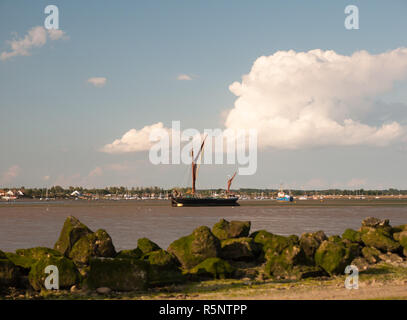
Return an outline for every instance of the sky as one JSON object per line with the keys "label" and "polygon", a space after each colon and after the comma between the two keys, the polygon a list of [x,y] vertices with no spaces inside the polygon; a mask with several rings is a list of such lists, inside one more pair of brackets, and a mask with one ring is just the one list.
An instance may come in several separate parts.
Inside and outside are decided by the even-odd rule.
{"label": "sky", "polygon": [[[238,175],[232,187],[275,188],[282,184],[287,188],[321,189],[326,188],[407,188],[407,45],[405,36],[407,28],[407,3],[403,0],[381,1],[377,0],[308,0],[244,1],[238,0],[172,1],[27,1],[0,0],[0,187],[42,187],[54,185],[96,187],[115,186],[187,186],[191,181],[188,165],[152,165],[147,147],[138,147],[144,140],[149,127],[162,122],[164,128],[170,128],[172,121],[180,121],[182,128],[256,129],[258,134],[257,172],[252,175]],[[197,188],[223,188],[237,165],[201,165]],[[59,8],[59,30],[46,30],[44,8],[51,3]],[[359,30],[347,30],[344,25],[347,5],[356,5],[359,10]],[[120,148],[107,148],[117,140]],[[127,132],[133,133],[130,139],[125,139]]]}

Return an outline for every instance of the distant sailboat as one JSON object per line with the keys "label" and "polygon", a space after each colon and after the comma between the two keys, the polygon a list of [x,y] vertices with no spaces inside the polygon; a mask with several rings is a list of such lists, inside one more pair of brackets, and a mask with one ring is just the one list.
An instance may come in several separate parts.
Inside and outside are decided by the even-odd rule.
{"label": "distant sailboat", "polygon": [[229,194],[231,184],[236,175],[236,172],[227,182],[227,189],[226,196],[222,197],[217,196],[207,197],[201,197],[196,194],[196,183],[198,167],[197,165],[197,161],[202,152],[205,142],[206,138],[205,136],[198,153],[194,158],[194,153],[193,149],[191,150],[192,166],[192,187],[191,194],[188,196],[179,195],[177,191],[174,191],[171,197],[171,202],[172,206],[176,207],[191,206],[239,206],[238,202],[237,204],[238,197]]}

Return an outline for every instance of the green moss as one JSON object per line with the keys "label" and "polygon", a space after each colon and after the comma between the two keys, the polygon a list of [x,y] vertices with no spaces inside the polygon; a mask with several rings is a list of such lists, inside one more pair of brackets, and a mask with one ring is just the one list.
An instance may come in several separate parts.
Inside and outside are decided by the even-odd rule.
{"label": "green moss", "polygon": [[399,250],[400,244],[393,240],[391,235],[388,231],[381,229],[377,228],[375,229],[371,229],[366,232],[362,233],[362,239],[363,243],[367,246],[373,247],[385,252],[387,251],[394,252]]}
{"label": "green moss", "polygon": [[381,253],[378,249],[371,247],[363,247],[361,251],[362,252],[362,256],[366,259],[366,261],[372,264],[376,263],[381,260],[380,259],[379,257]]}
{"label": "green moss", "polygon": [[276,251],[270,252],[267,256],[267,262],[265,266],[265,274],[269,276],[273,275],[280,277],[286,277],[293,273],[292,272],[295,266],[302,265],[306,263],[306,258],[305,254],[303,250],[300,245],[294,244],[290,244],[289,246],[283,249],[280,253]]}
{"label": "green moss", "polygon": [[139,248],[134,248],[136,249],[127,250],[123,250],[118,253],[115,257],[116,258],[120,258],[135,259],[139,259],[142,257],[143,253]]}
{"label": "green moss", "polygon": [[394,239],[399,242],[404,249],[407,249],[407,231],[403,231],[395,233],[394,232],[393,237]]}
{"label": "green moss", "polygon": [[179,267],[179,263],[177,259],[171,254],[164,250],[160,249],[149,253],[143,256],[143,260],[149,263],[150,266],[148,280],[149,278],[149,284],[153,286],[161,285],[165,285],[183,282],[185,280]]}
{"label": "green moss", "polygon": [[361,233],[352,229],[346,229],[342,235],[342,238],[350,241],[356,243],[361,243]]}
{"label": "green moss", "polygon": [[16,265],[21,267],[25,269],[30,269],[33,264],[34,264],[36,260],[32,258],[19,255],[15,253],[6,253],[7,258],[11,261]]}
{"label": "green moss", "polygon": [[249,234],[251,224],[250,221],[232,221],[230,222],[222,218],[219,222],[214,225],[212,229],[212,233],[219,239],[224,240],[232,238],[236,238],[247,237]]}
{"label": "green moss", "polygon": [[229,239],[221,241],[221,250],[220,255],[223,259],[230,260],[251,260],[256,258],[259,252],[259,245],[254,242],[253,238],[247,237],[237,238]]}
{"label": "green moss", "polygon": [[337,235],[333,235],[328,237],[328,241],[337,243],[341,243],[342,241],[341,237]]}
{"label": "green moss", "polygon": [[80,275],[74,263],[70,260],[65,257],[61,256],[54,256],[50,256],[41,258],[35,262],[32,266],[28,277],[31,285],[35,290],[40,290],[44,288],[44,284],[45,280],[48,276],[45,272],[45,268],[50,265],[54,265],[58,268],[59,280],[59,285],[60,289],[69,288],[73,285],[79,283],[80,279]]}
{"label": "green moss", "polygon": [[76,242],[81,238],[93,232],[88,227],[83,224],[76,218],[70,215],[65,221],[58,240],[55,244],[54,249],[58,251],[67,256],[69,255],[70,251]]}
{"label": "green moss", "polygon": [[20,275],[20,271],[18,267],[11,261],[5,257],[4,259],[0,258],[0,290],[4,285],[4,287],[13,286],[18,286],[19,282]]}
{"label": "green moss", "polygon": [[16,250],[16,254],[20,256],[30,258],[35,260],[51,256],[62,256],[62,254],[58,251],[50,248],[42,247],[33,247],[35,248],[24,249],[20,249]]}
{"label": "green moss", "polygon": [[140,238],[137,243],[137,247],[141,250],[143,254],[147,254],[147,253],[161,249],[157,244],[147,238]]}
{"label": "green moss", "polygon": [[229,263],[219,258],[210,258],[205,260],[187,272],[191,275],[207,278],[208,277],[216,279],[223,279],[232,276],[234,269]]}
{"label": "green moss", "polygon": [[324,269],[327,273],[331,275],[336,274],[341,274],[344,272],[345,268],[355,257],[355,248],[345,246],[345,244],[340,242],[324,241],[318,249],[315,254],[315,259],[316,265]]}
{"label": "green moss", "polygon": [[0,249],[0,259],[7,259],[7,258],[6,254],[2,251]]}
{"label": "green moss", "polygon": [[208,227],[203,226],[194,230],[192,234],[188,236],[183,237],[171,243],[167,251],[173,254],[180,262],[184,268],[189,269],[195,266],[201,262],[208,258],[217,257],[219,253],[220,249],[220,243],[218,239],[214,236]]}
{"label": "green moss", "polygon": [[141,290],[146,289],[148,282],[148,270],[149,268],[148,263],[139,260],[131,259],[101,258],[90,258],[90,267],[88,276],[85,282],[88,287],[92,289],[95,289],[99,287],[107,287],[113,290],[122,291]]}
{"label": "green moss", "polygon": [[306,233],[302,234],[300,239],[299,242],[300,245],[303,250],[307,260],[307,264],[313,265],[314,263],[314,256],[316,251],[322,242],[328,239],[323,231],[318,231],[316,232],[310,233]]}

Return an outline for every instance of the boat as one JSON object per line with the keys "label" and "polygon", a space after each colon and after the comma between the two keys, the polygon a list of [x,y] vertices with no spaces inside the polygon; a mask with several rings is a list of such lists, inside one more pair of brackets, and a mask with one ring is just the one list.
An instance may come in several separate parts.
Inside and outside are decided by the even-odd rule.
{"label": "boat", "polygon": [[285,193],[282,188],[281,186],[279,193],[278,191],[277,199],[276,200],[280,202],[293,202],[293,196],[289,195],[290,194],[285,194]]}
{"label": "boat", "polygon": [[205,136],[198,153],[194,158],[193,148],[191,151],[192,167],[192,189],[190,194],[184,195],[180,194],[174,189],[173,193],[170,198],[172,207],[181,207],[204,206],[240,206],[237,202],[239,198],[236,196],[231,194],[230,191],[231,184],[236,175],[236,171],[232,177],[228,179],[227,184],[227,190],[225,196],[219,196],[203,197],[196,193],[196,185],[197,171],[198,167],[197,165],[197,161],[202,152],[205,142],[206,138]]}

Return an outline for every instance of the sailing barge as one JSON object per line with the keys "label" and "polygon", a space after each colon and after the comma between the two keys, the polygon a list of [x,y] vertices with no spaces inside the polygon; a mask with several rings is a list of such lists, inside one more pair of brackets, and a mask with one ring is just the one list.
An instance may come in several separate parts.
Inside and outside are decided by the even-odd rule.
{"label": "sailing barge", "polygon": [[237,204],[238,197],[230,194],[230,190],[231,184],[236,175],[236,171],[234,174],[229,180],[228,178],[226,195],[222,197],[201,197],[196,194],[196,188],[197,168],[198,168],[196,163],[203,149],[205,143],[206,137],[205,137],[202,143],[199,151],[195,157],[194,156],[193,148],[191,152],[192,160],[192,187],[191,194],[187,196],[179,195],[176,191],[172,194],[171,199],[171,205],[175,207],[196,206],[239,206],[238,202]]}

